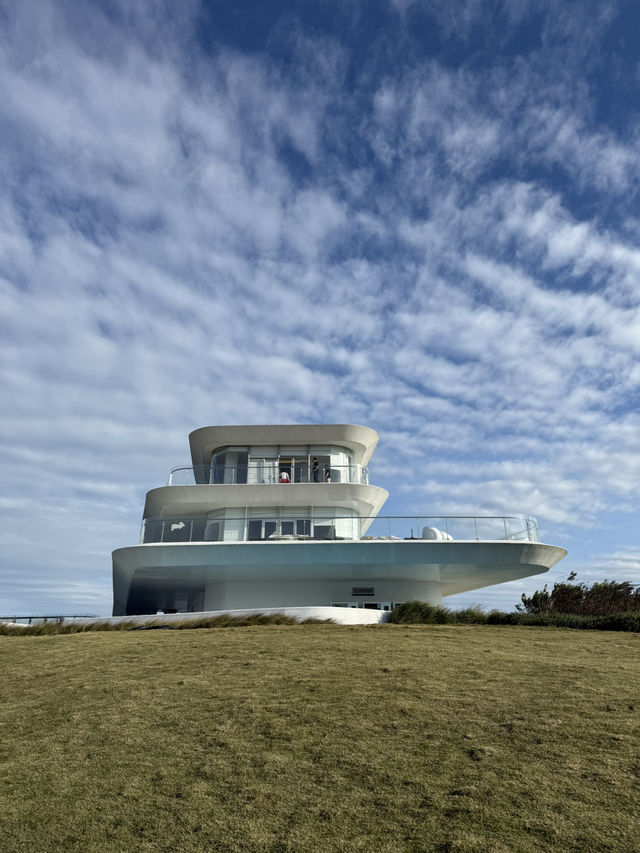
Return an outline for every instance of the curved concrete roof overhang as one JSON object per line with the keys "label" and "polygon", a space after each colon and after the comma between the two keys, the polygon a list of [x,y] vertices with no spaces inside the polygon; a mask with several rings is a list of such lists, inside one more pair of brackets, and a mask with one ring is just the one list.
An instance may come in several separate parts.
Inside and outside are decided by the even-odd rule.
{"label": "curved concrete roof overhang", "polygon": [[358,484],[337,484],[319,483],[305,484],[289,483],[291,484],[167,486],[154,489],[147,493],[143,518],[158,517],[185,516],[199,514],[230,507],[279,507],[328,506],[354,509],[360,516],[376,516],[389,495],[382,487]]}
{"label": "curved concrete roof overhang", "polygon": [[379,440],[379,434],[374,430],[365,426],[347,424],[329,425],[261,425],[213,426],[200,428],[190,433],[189,438],[193,466],[205,466],[209,464],[212,452],[216,449],[227,446],[245,446],[258,445],[262,446],[339,445],[345,447],[354,453],[354,464],[367,465]]}
{"label": "curved concrete roof overhang", "polygon": [[438,581],[442,584],[442,595],[449,595],[546,572],[567,554],[564,549],[541,543],[509,541],[467,541],[437,542],[431,541],[346,540],[330,542],[283,542],[146,544],[118,549],[113,552],[114,577],[126,587],[132,582],[154,585],[160,582],[207,583],[231,581],[279,581],[360,579]]}

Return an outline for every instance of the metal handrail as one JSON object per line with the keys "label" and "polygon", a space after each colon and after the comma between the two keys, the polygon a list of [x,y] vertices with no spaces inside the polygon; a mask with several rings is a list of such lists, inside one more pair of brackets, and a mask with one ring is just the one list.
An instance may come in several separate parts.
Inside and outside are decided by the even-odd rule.
{"label": "metal handrail", "polygon": [[142,544],[177,542],[255,541],[262,540],[278,541],[331,540],[369,540],[376,539],[408,541],[539,541],[536,518],[526,516],[351,516],[329,515],[322,511],[312,512],[303,518],[293,514],[284,507],[280,507],[276,513],[265,512],[263,517],[242,516],[228,517],[203,514],[191,517],[150,517],[143,520],[140,538]]}
{"label": "metal handrail", "polygon": [[243,465],[229,466],[190,466],[173,468],[169,474],[167,485],[218,485],[241,484],[257,485],[283,483],[305,484],[328,483],[369,484],[369,473],[366,467],[358,464],[338,465],[321,464],[314,470],[313,465],[304,464],[294,469],[293,473],[287,472],[288,479],[281,479],[283,473],[277,460],[273,460],[271,464],[249,462]]}
{"label": "metal handrail", "polygon": [[5,622],[19,624],[32,624],[32,622],[42,621],[46,622],[50,621],[61,622],[66,619],[85,618],[100,618],[94,614],[66,615],[38,615],[20,616],[16,615],[8,616],[0,616],[0,623]]}

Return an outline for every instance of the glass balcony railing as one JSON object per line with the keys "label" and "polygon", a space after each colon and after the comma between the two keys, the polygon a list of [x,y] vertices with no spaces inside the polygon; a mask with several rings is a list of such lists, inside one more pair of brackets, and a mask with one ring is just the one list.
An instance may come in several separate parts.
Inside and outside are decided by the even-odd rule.
{"label": "glass balcony railing", "polygon": [[539,541],[537,523],[534,518],[523,516],[416,516],[409,517],[391,516],[361,517],[331,516],[325,512],[304,517],[288,515],[284,509],[278,518],[266,513],[262,518],[243,516],[231,518],[211,514],[194,517],[148,518],[143,521],[140,543],[276,541],[362,540],[411,541]]}
{"label": "glass balcony railing", "polygon": [[236,466],[217,466],[183,467],[172,469],[169,476],[167,485],[238,484],[289,484],[326,483],[369,484],[369,473],[366,467],[354,464],[346,465],[320,465],[314,469],[313,465],[304,464],[292,466],[282,466],[275,459],[272,463],[248,464]]}

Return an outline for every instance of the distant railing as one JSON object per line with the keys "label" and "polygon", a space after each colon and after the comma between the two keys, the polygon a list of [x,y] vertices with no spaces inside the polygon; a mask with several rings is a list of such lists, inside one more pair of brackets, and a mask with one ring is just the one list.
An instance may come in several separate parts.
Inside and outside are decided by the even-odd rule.
{"label": "distant railing", "polygon": [[29,625],[35,622],[61,622],[66,619],[85,618],[100,618],[93,614],[82,614],[69,616],[61,615],[39,615],[19,616],[15,615],[7,616],[0,616],[0,623],[5,622],[19,624],[25,624]]}
{"label": "distant railing", "polygon": [[537,523],[533,517],[521,516],[362,516],[357,517],[331,516],[323,512],[302,517],[288,514],[284,506],[277,516],[265,513],[263,517],[239,516],[233,518],[210,515],[165,518],[151,517],[143,520],[140,543],[279,541],[329,540],[448,541],[539,541]]}
{"label": "distant railing", "polygon": [[248,484],[252,485],[281,483],[285,484],[328,483],[369,484],[369,476],[367,467],[355,464],[345,465],[325,465],[301,464],[283,466],[276,460],[268,460],[263,462],[232,466],[202,466],[173,468],[169,474],[168,485],[237,484]]}

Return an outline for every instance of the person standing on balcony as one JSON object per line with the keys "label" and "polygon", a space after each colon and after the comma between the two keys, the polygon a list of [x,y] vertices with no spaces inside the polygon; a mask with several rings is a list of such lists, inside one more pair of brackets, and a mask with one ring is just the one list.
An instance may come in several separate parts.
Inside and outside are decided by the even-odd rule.
{"label": "person standing on balcony", "polygon": [[319,482],[320,473],[319,470],[319,463],[317,457],[314,456],[312,460],[312,474],[313,482],[315,483]]}
{"label": "person standing on balcony", "polygon": [[324,467],[324,478],[325,482],[330,483],[331,481],[331,470],[329,464],[325,464]]}

